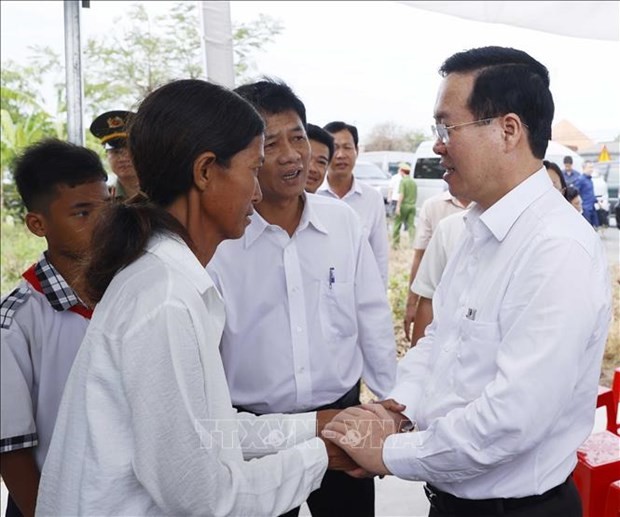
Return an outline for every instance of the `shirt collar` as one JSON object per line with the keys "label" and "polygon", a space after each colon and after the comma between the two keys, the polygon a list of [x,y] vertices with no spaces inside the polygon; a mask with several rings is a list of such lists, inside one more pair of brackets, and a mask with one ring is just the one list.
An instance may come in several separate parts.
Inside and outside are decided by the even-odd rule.
{"label": "shirt collar", "polygon": [[444,190],[441,194],[441,199],[442,199],[449,202],[457,207],[465,209],[472,205],[472,202],[467,205],[462,204],[458,199],[449,192],[449,190]]}
{"label": "shirt collar", "polygon": [[85,306],[78,296],[62,276],[48,260],[46,252],[41,255],[41,259],[22,275],[35,289],[44,295],[54,310],[59,312],[69,310],[73,307],[80,305]]}
{"label": "shirt collar", "polygon": [[187,245],[180,237],[168,234],[160,234],[152,237],[147,246],[147,251],[151,253],[159,258],[170,267],[186,278],[196,288],[199,293],[204,294],[209,288],[214,287],[214,283],[205,269]]}
{"label": "shirt collar", "polygon": [[[354,175],[351,187],[347,193],[343,197],[343,199],[348,196],[354,193],[361,195],[363,194],[362,186],[360,182],[356,180]],[[326,176],[325,180],[318,190],[325,191],[337,199],[341,199],[331,188],[328,181],[327,176]]]}
{"label": "shirt collar", "polygon": [[316,211],[314,204],[314,198],[310,198],[305,192],[304,195],[304,208],[298,229],[301,230],[310,225],[314,227],[318,231],[325,234],[328,234],[328,231],[321,221]]}
{"label": "shirt collar", "polygon": [[350,189],[349,193],[353,192],[362,195],[363,193],[362,187],[360,182],[353,176],[353,180],[351,189]]}
{"label": "shirt collar", "polygon": [[[318,231],[327,235],[328,232],[318,216],[314,207],[313,195],[308,195],[305,191],[302,195],[304,200],[304,206],[300,220],[296,232],[302,230],[306,227],[311,225]],[[280,228],[267,222],[256,210],[251,216],[251,223],[246,229],[244,236],[244,242],[245,248],[249,247],[270,227],[275,227]]]}
{"label": "shirt collar", "polygon": [[498,241],[502,241],[518,218],[530,205],[547,191],[553,187],[550,179],[544,167],[534,174],[530,176],[510,191],[494,204],[479,215],[480,221],[485,225]]}

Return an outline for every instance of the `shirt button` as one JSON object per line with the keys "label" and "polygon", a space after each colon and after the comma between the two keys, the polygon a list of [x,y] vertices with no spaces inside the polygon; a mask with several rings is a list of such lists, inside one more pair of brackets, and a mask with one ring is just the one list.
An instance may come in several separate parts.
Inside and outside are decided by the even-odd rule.
{"label": "shirt button", "polygon": [[300,367],[298,370],[299,373],[303,373],[305,370],[305,368],[304,367]]}

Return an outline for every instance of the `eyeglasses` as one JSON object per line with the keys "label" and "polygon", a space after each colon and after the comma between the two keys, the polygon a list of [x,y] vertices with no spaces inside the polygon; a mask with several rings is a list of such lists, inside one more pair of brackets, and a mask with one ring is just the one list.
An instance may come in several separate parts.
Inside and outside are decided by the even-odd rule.
{"label": "eyeglasses", "polygon": [[461,127],[477,124],[483,123],[487,123],[494,119],[499,117],[492,117],[448,126],[444,124],[440,123],[430,126],[434,137],[439,140],[444,144],[449,144],[449,130]]}

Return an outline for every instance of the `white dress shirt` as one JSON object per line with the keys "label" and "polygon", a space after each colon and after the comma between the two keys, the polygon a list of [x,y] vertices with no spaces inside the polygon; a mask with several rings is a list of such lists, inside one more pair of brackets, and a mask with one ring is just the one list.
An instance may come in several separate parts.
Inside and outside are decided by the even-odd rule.
{"label": "white dress shirt", "polygon": [[361,219],[364,232],[368,239],[378,265],[385,288],[388,284],[388,261],[389,245],[384,201],[382,195],[372,187],[358,180],[354,176],[351,189],[341,198],[332,190],[326,178],[321,187],[317,190],[317,194],[342,200],[352,207]]}
{"label": "white dress shirt", "polygon": [[411,286],[411,291],[425,298],[432,299],[439,283],[447,262],[448,258],[452,253],[459,241],[465,229],[464,217],[466,212],[459,211],[446,217],[441,220],[432,236],[420,263],[419,269]]}
{"label": "white dress shirt", "polygon": [[435,230],[442,219],[452,214],[462,211],[469,207],[463,205],[453,196],[446,190],[427,199],[422,205],[416,226],[416,232],[413,245],[414,249],[426,249]]}
{"label": "white dress shirt", "polygon": [[402,177],[400,172],[395,173],[390,180],[389,186],[390,190],[390,197],[389,201],[398,202],[400,192],[399,191],[400,184]]}
{"label": "white dress shirt", "polygon": [[470,499],[529,496],[542,493],[564,482],[576,465],[576,450],[592,430],[601,362],[610,320],[611,300],[609,276],[604,251],[597,234],[552,185],[545,169],[541,169],[483,212],[476,204],[466,216],[466,235],[450,258],[433,300],[435,318],[426,335],[400,362],[396,387],[390,395],[407,406],[406,415],[417,422],[421,431],[391,436],[385,442],[383,457],[388,470],[401,478],[426,481],[451,494]]}
{"label": "white dress shirt", "polygon": [[[238,413],[232,408],[218,347],[224,322],[224,305],[208,274],[187,246],[172,237],[153,237],[146,253],[115,276],[98,305],[68,379],[46,463],[43,470],[36,510],[39,515],[278,515],[302,503],[320,484],[328,462],[323,441],[314,437],[315,415],[290,415],[277,427],[256,427],[256,417]],[[281,452],[251,461],[244,461],[241,447],[264,453],[306,438],[312,439]]]}
{"label": "white dress shirt", "polygon": [[396,349],[390,308],[374,257],[354,211],[343,202],[307,193],[300,223],[292,237],[281,227],[267,223],[258,213],[253,214],[250,226],[240,240],[222,242],[207,268],[225,300],[227,319],[220,347],[233,403],[260,414],[271,412],[299,412],[334,402],[347,392],[362,377],[375,394],[382,397],[393,387],[396,369]]}

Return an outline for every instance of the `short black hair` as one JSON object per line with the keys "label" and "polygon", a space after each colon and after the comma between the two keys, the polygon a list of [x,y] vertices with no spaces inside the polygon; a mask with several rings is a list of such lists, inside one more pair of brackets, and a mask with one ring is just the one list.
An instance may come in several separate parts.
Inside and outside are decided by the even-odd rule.
{"label": "short black hair", "polygon": [[566,164],[573,164],[573,158],[569,155],[568,155],[563,158],[563,163]]}
{"label": "short black hair", "polygon": [[332,162],[331,161],[334,153],[334,139],[332,135],[325,130],[318,126],[313,124],[309,123],[307,127],[307,135],[310,140],[314,140],[323,144],[328,147],[328,161]]}
{"label": "short black hair", "polygon": [[551,128],[554,112],[554,102],[549,88],[550,82],[547,68],[528,54],[520,50],[506,47],[489,46],[472,49],[454,54],[441,65],[439,72],[444,77],[452,73],[465,73],[476,72],[475,81],[468,102],[468,107],[474,116],[479,119],[491,118],[511,113],[517,114],[528,129],[528,139],[532,153],[536,158],[543,159],[551,136]]}
{"label": "short black hair", "polygon": [[563,174],[559,166],[555,163],[547,160],[543,160],[543,166],[548,170],[552,170],[559,178],[562,190],[562,192],[566,197],[566,190],[567,184]]}
{"label": "short black hair", "polygon": [[267,78],[260,81],[240,86],[233,91],[250,103],[259,113],[269,115],[279,114],[288,111],[294,111],[299,117],[305,130],[307,125],[306,112],[305,106],[301,100],[286,83],[280,80]]}
{"label": "short black hair", "polygon": [[57,185],[67,185],[71,187],[97,181],[107,181],[108,177],[97,153],[84,147],[56,139],[51,138],[42,140],[28,147],[15,159],[12,169],[18,192],[28,211],[46,212],[50,203],[57,195]]}
{"label": "short black hair", "polygon": [[342,121],[333,121],[322,127],[331,134],[346,130],[352,135],[356,149],[358,148],[359,137],[358,136],[358,131],[356,127],[352,125],[346,123]]}
{"label": "short black hair", "polygon": [[569,202],[576,198],[580,194],[578,189],[572,185],[568,185],[566,189],[566,193],[565,197]]}

